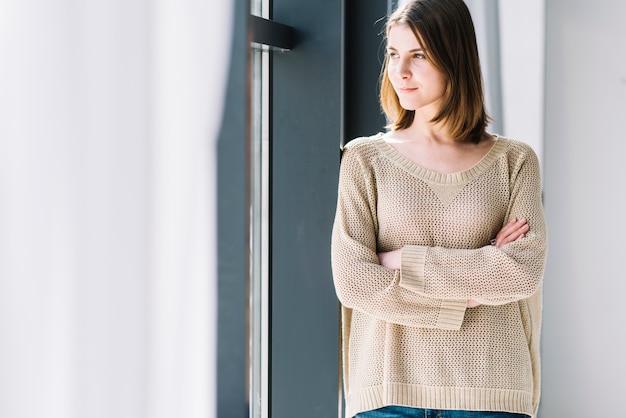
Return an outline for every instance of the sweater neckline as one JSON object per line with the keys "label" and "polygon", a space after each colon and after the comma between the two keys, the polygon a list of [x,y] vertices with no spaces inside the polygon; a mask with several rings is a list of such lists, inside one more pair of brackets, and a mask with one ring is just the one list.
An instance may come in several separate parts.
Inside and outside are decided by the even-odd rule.
{"label": "sweater neckline", "polygon": [[420,166],[400,153],[388,143],[384,139],[384,133],[382,132],[377,135],[376,145],[380,152],[385,156],[396,166],[406,171],[412,175],[431,183],[450,184],[464,184],[476,178],[486,171],[497,159],[506,143],[501,136],[494,134],[495,142],[488,152],[475,164],[468,169],[452,173],[442,173],[430,170]]}

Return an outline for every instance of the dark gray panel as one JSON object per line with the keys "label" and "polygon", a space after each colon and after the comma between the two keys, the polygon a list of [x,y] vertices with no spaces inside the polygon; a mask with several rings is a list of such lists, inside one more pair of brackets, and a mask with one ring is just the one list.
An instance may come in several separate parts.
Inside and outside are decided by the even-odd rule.
{"label": "dark gray panel", "polygon": [[385,118],[379,103],[379,78],[384,57],[385,45],[383,36],[388,6],[386,1],[366,2],[355,0],[346,0],[345,39],[345,142],[359,136],[371,135],[384,130],[386,123]]}
{"label": "dark gray panel", "polygon": [[275,0],[273,20],[295,28],[295,46],[290,52],[273,54],[273,85],[272,188],[271,321],[272,325],[271,370],[271,418],[315,418],[336,416],[338,407],[338,304],[333,287],[330,266],[330,235],[335,211],[341,129],[341,1]]}
{"label": "dark gray panel", "polygon": [[235,0],[235,18],[231,65],[223,123],[218,144],[218,337],[218,363],[217,367],[218,379],[218,418],[241,418],[248,417],[247,383],[247,359],[248,253],[248,160],[247,75],[248,43],[246,33],[246,24],[249,11],[249,4],[247,0]]}

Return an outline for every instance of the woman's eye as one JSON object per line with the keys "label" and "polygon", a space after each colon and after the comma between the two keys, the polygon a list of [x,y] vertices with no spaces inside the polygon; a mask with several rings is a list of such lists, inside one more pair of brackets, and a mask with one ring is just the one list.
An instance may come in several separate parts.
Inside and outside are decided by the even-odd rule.
{"label": "woman's eye", "polygon": [[394,59],[398,57],[398,54],[394,52],[389,52],[388,54],[389,58]]}
{"label": "woman's eye", "polygon": [[415,55],[414,53],[414,58],[419,59],[424,59],[425,57],[425,55],[421,53],[416,53]]}

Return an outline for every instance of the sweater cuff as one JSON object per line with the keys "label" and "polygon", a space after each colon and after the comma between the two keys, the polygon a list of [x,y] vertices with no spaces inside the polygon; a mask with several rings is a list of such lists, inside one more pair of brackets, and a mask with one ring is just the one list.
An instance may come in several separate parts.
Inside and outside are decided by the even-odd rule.
{"label": "sweater cuff", "polygon": [[401,262],[399,286],[416,293],[423,293],[425,286],[424,269],[426,254],[428,247],[424,246],[408,245],[403,247],[401,254]]}
{"label": "sweater cuff", "polygon": [[[422,246],[409,245],[404,247],[401,254],[401,265],[399,286],[416,293],[423,294],[425,287],[424,267],[428,247]],[[435,328],[451,330],[459,330],[463,321],[467,304],[467,300],[442,300]]]}
{"label": "sweater cuff", "polygon": [[443,300],[440,308],[439,315],[437,319],[436,328],[450,330],[459,330],[461,327],[467,307],[467,300]]}

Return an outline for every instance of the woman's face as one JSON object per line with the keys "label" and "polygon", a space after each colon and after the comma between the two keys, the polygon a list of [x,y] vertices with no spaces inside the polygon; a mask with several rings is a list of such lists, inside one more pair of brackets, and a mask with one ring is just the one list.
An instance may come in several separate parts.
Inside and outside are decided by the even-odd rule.
{"label": "woman's face", "polygon": [[446,81],[444,75],[425,56],[422,48],[410,27],[404,24],[396,24],[389,29],[387,49],[388,57],[387,75],[399,99],[401,105],[404,109],[419,112],[426,112],[436,114],[439,108],[439,104],[446,87]]}

